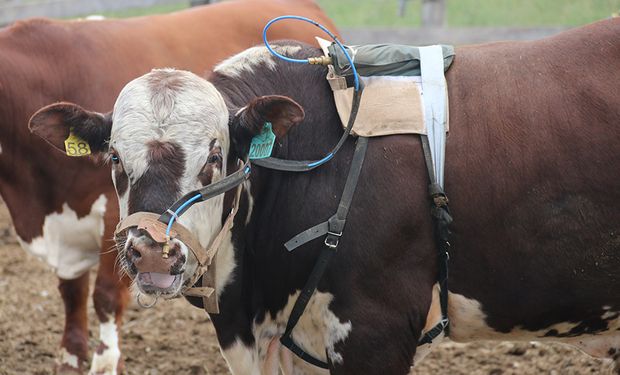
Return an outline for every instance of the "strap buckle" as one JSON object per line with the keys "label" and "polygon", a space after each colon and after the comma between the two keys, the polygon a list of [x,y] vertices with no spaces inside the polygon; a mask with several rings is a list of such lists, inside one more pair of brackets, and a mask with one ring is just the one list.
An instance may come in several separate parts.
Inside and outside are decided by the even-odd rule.
{"label": "strap buckle", "polygon": [[342,235],[342,231],[338,233],[334,232],[328,231],[324,242],[327,247],[333,249],[337,248],[337,247],[339,243],[339,239]]}

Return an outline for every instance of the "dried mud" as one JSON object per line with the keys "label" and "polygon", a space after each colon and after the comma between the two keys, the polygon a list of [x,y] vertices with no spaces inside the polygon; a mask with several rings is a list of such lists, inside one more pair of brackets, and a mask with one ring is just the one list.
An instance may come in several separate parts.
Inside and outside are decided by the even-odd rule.
{"label": "dried mud", "polygon": [[[0,374],[52,374],[64,322],[64,314],[55,276],[43,263],[20,248],[13,235],[6,209],[0,202]],[[128,310],[121,332],[126,374],[204,374],[223,375],[229,373],[219,350],[212,325],[204,312],[191,306],[183,300],[161,302],[152,309],[144,310],[133,303]],[[607,373],[608,365],[567,346],[534,342],[483,342],[468,344],[445,342],[420,363],[414,373],[420,375],[489,375],[542,374],[559,375]],[[98,328],[91,300],[89,308],[91,330],[90,339],[91,351],[97,346]],[[95,275],[94,270],[91,274],[91,289]]]}

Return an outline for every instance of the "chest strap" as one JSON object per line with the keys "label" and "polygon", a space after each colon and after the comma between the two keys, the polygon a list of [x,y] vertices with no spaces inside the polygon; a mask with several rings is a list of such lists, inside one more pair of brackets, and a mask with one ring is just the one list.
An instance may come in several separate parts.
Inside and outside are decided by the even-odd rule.
{"label": "chest strap", "polygon": [[306,352],[294,342],[291,336],[293,330],[298,322],[317,287],[331,259],[335,254],[344,229],[347,216],[363,164],[368,144],[368,139],[360,136],[357,140],[355,151],[341,199],[336,213],[326,221],[309,229],[296,236],[285,244],[286,248],[290,251],[308,242],[321,236],[326,235],[323,248],[308,279],[294,305],[288,320],[284,334],[280,337],[280,342],[300,358],[313,365],[323,368],[328,370],[328,364]]}

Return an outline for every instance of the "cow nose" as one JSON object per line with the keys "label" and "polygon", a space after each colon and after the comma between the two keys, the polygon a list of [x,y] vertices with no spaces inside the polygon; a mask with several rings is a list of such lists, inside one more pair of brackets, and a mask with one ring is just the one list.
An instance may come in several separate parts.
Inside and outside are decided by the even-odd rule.
{"label": "cow nose", "polygon": [[178,243],[172,243],[169,250],[168,257],[164,258],[162,253],[163,249],[162,245],[146,238],[139,238],[128,245],[127,256],[129,262],[133,264],[140,273],[152,272],[157,273],[172,273],[173,267],[181,260],[181,252]]}

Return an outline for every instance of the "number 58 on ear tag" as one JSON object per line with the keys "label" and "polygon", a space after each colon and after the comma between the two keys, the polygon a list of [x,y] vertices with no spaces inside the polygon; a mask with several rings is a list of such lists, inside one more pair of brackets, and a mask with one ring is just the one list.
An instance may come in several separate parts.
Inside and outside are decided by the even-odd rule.
{"label": "number 58 on ear tag", "polygon": [[251,141],[249,155],[249,159],[260,159],[269,157],[271,155],[273,147],[276,137],[272,130],[272,124],[266,121],[260,134],[256,135]]}
{"label": "number 58 on ear tag", "polygon": [[89,144],[71,132],[70,132],[69,136],[64,142],[65,147],[66,155],[73,157],[77,157],[86,156],[91,154],[91,150]]}

